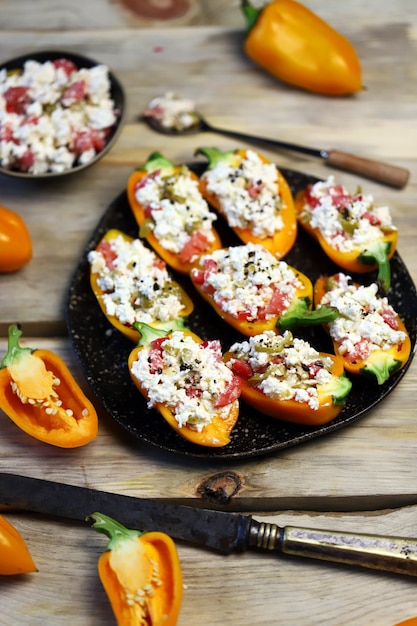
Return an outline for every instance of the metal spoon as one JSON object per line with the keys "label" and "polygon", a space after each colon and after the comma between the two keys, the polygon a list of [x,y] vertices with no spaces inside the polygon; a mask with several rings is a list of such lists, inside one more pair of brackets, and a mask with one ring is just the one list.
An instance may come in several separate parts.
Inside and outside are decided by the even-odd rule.
{"label": "metal spoon", "polygon": [[204,132],[210,132],[227,136],[240,140],[268,145],[275,148],[296,152],[323,159],[326,165],[349,172],[398,188],[404,188],[408,181],[410,173],[407,169],[381,162],[364,158],[342,151],[334,149],[319,149],[259,136],[250,135],[245,133],[217,127],[211,124],[196,110],[192,110],[193,123],[189,126],[178,127],[163,125],[158,117],[151,114],[151,110],[147,109],[140,117],[154,130],[165,135],[189,135]]}

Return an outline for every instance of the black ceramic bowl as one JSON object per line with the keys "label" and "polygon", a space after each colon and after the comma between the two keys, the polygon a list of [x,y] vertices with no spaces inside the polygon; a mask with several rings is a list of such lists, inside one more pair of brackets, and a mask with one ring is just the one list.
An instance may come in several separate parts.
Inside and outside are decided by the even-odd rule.
{"label": "black ceramic bowl", "polygon": [[[108,74],[110,82],[110,96],[114,103],[114,108],[118,113],[116,122],[112,127],[104,147],[88,162],[81,164],[77,164],[61,172],[54,172],[50,171],[42,173],[31,173],[3,167],[0,159],[0,174],[27,179],[38,179],[53,178],[65,176],[79,172],[95,164],[107,153],[108,153],[115,143],[121,130],[125,113],[125,96],[123,88],[116,76],[108,69]],[[91,68],[102,63],[82,55],[67,51],[66,50],[45,50],[27,54],[11,59],[4,63],[0,64],[0,70],[5,69],[9,71],[23,68],[24,63],[29,60],[33,60],[42,63],[64,58],[73,62],[77,68]]]}

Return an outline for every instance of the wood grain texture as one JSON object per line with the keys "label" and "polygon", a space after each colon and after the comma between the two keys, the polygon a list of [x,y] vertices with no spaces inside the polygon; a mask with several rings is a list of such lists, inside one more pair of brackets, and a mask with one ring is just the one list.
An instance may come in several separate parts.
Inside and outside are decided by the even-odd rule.
{"label": "wood grain texture", "polygon": [[[34,260],[20,272],[0,275],[0,358],[6,351],[6,329],[12,321],[22,322],[26,346],[52,349],[62,356],[99,411],[100,427],[97,439],[84,448],[62,451],[27,437],[0,410],[0,469],[142,497],[154,497],[201,506],[215,504],[201,498],[200,483],[218,473],[231,472],[240,478],[241,487],[225,508],[251,512],[258,518],[279,523],[414,537],[417,511],[417,421],[415,415],[417,364],[414,359],[403,381],[382,404],[347,429],[274,455],[243,462],[210,462],[177,457],[129,439],[107,414],[87,384],[67,336],[64,315],[68,283],[93,229],[112,200],[123,190],[130,172],[157,149],[176,162],[193,161],[195,149],[203,144],[235,149],[235,141],[213,134],[183,138],[162,137],[146,127],[137,117],[152,97],[170,90],[193,99],[213,124],[328,149],[333,148],[407,167],[412,174],[406,188],[399,191],[328,167],[321,161],[289,153],[262,150],[281,166],[323,177],[333,173],[352,189],[359,183],[379,200],[389,204],[399,231],[399,251],[413,279],[417,281],[417,222],[415,205],[417,172],[415,105],[417,98],[417,15],[414,0],[335,3],[328,0],[309,0],[306,4],[338,27],[352,40],[361,58],[366,89],[352,98],[331,99],[301,92],[279,83],[253,65],[242,53],[243,22],[236,0],[191,1],[188,16],[170,21],[145,22],[127,13],[118,1],[91,0],[88,4],[66,0],[33,3],[4,0],[0,7],[0,63],[21,53],[54,47],[81,52],[107,64],[121,80],[127,95],[127,120],[116,146],[98,165],[80,175],[57,181],[28,183],[0,176],[0,203],[20,213],[30,228],[34,246]],[[190,546],[178,545],[184,573],[184,602],[178,626],[320,625],[329,626],[388,626],[417,613],[414,579],[250,552],[228,557],[204,553]],[[37,626],[109,626],[116,623],[97,575],[96,564],[106,541],[85,525],[8,512],[7,517],[25,537],[40,571],[34,575],[0,579],[1,602],[0,625]]]}

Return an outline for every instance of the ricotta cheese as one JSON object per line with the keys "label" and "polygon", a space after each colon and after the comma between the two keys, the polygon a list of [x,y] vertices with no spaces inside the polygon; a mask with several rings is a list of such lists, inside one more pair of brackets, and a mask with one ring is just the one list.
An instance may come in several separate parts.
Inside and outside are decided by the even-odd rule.
{"label": "ricotta cheese", "polygon": [[243,360],[249,364],[253,372],[252,384],[272,400],[286,401],[291,400],[308,405],[310,409],[317,410],[319,406],[318,388],[329,383],[333,376],[331,372],[333,361],[328,357],[323,356],[306,341],[294,337],[290,331],[285,331],[284,335],[279,335],[272,331],[267,331],[261,334],[250,337],[247,341],[234,343],[229,350],[233,355],[228,367],[233,367],[233,358]]}
{"label": "ricotta cheese", "polygon": [[134,322],[142,322],[148,324],[157,321],[165,322],[177,318],[184,306],[179,288],[169,275],[165,263],[160,259],[138,239],[129,242],[120,235],[110,241],[110,248],[115,258],[111,267],[107,264],[105,256],[102,252],[94,250],[89,252],[88,257],[92,272],[98,275],[97,280],[98,285],[104,293],[103,298],[107,314],[115,317],[122,323],[132,326]]}
{"label": "ricotta cheese", "polygon": [[174,253],[179,253],[196,232],[201,233],[206,239],[209,244],[214,238],[212,230],[212,226],[217,217],[209,208],[207,203],[200,193],[198,181],[192,178],[187,167],[183,166],[180,172],[164,176],[160,173],[154,172],[138,185],[135,192],[136,200],[146,211],[150,211],[153,221],[149,226],[161,245],[166,249]]}
{"label": "ricotta cheese", "polygon": [[334,247],[343,252],[348,252],[358,248],[363,248],[380,239],[383,234],[395,230],[388,206],[376,206],[372,195],[366,195],[359,193],[352,195],[341,185],[336,185],[333,176],[329,176],[326,181],[320,181],[308,188],[307,200],[304,204],[301,216],[302,221],[308,222],[311,228],[319,230],[324,238]]}
{"label": "ricotta cheese", "polygon": [[206,181],[208,191],[216,196],[221,206],[221,210],[231,228],[251,229],[253,235],[262,239],[273,236],[276,231],[282,230],[284,226],[281,214],[282,202],[277,181],[278,174],[276,165],[272,163],[264,163],[256,152],[248,150],[245,157],[237,168],[222,159],[212,168],[203,173],[203,177]]}
{"label": "ricotta cheese", "polygon": [[34,60],[26,61],[21,71],[10,72],[4,69],[0,71],[0,162],[3,167],[38,174],[48,172],[62,172],[76,165],[89,162],[105,146],[111,127],[117,122],[118,112],[111,97],[109,71],[105,65],[77,69],[70,61],[64,59],[41,63]]}
{"label": "ricotta cheese", "polygon": [[[270,303],[274,293],[278,291],[282,294],[284,302],[283,311],[288,308],[295,296],[296,292],[302,285],[293,269],[286,262],[277,260],[275,256],[259,244],[249,243],[245,245],[216,250],[209,254],[200,257],[199,264],[203,267],[210,261],[215,263],[215,268],[211,271],[204,272],[204,279],[203,290],[210,292],[216,304],[224,311],[237,318],[241,313],[245,313],[249,322],[258,319],[260,314]],[[274,313],[266,314],[266,319],[273,317]],[[212,267],[212,263],[207,266]]]}
{"label": "ricotta cheese", "polygon": [[232,372],[222,361],[221,347],[218,341],[198,343],[190,336],[180,331],[174,331],[171,336],[161,343],[158,355],[158,368],[152,369],[152,346],[147,346],[138,352],[137,360],[131,365],[131,371],[148,394],[148,406],[153,407],[160,402],[171,410],[180,427],[186,426],[201,432],[204,427],[210,423],[215,415],[224,418],[228,417],[231,405],[220,407],[215,406],[216,399],[223,393],[233,378]]}
{"label": "ricotta cheese", "polygon": [[[340,355],[356,354],[356,347],[365,339],[369,353],[376,350],[388,350],[393,346],[402,343],[406,338],[405,332],[393,327],[392,321],[395,317],[395,311],[389,303],[387,298],[378,296],[378,286],[375,282],[368,285],[355,285],[350,276],[340,273],[334,277],[331,289],[325,293],[320,303],[335,307],[339,312],[339,316],[333,321],[328,324],[329,333],[333,340],[338,343]],[[391,324],[386,321],[391,320]]]}

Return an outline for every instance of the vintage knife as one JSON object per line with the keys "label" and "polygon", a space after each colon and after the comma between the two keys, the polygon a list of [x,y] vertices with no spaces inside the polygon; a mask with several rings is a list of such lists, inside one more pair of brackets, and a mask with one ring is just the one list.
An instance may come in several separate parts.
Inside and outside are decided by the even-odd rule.
{"label": "vintage knife", "polygon": [[417,540],[398,537],[387,537],[290,526],[280,527],[274,524],[257,521],[249,515],[172,504],[150,499],[139,498],[40,479],[0,472],[0,509],[8,508],[13,510],[26,511],[83,521],[93,512],[101,512],[116,519],[128,527],[143,530],[157,530],[167,533],[174,539],[189,542],[227,554],[238,550],[255,549],[275,551],[282,554],[312,558],[413,576],[417,576]]}

